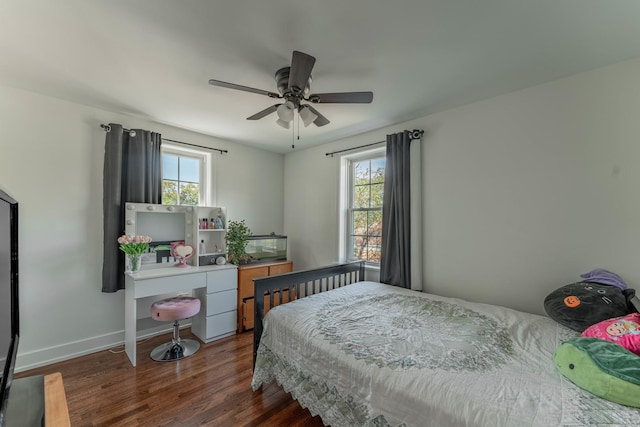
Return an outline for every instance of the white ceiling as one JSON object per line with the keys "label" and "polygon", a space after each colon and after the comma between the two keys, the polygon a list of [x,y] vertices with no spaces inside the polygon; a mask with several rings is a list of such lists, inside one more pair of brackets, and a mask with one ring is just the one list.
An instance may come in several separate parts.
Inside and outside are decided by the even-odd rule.
{"label": "white ceiling", "polygon": [[275,92],[274,71],[290,64],[293,49],[316,56],[311,92],[374,91],[373,104],[319,104],[314,106],[332,122],[328,126],[300,128],[299,149],[427,115],[438,111],[628,59],[640,57],[640,0],[233,0],[1,0],[0,5],[0,84],[24,89],[107,110],[128,114],[279,152],[289,152],[293,133],[276,125],[276,114],[251,122],[245,118],[275,103],[272,98],[208,85],[211,78]]}

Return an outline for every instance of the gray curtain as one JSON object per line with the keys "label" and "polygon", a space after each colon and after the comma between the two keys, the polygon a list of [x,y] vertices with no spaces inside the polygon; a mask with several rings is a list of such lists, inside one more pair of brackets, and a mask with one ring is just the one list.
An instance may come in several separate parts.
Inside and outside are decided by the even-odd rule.
{"label": "gray curtain", "polygon": [[380,282],[411,289],[411,257],[410,238],[411,234],[410,217],[410,150],[411,138],[409,130],[403,132],[386,136],[386,159],[383,204],[382,244],[380,268]]}
{"label": "gray curtain", "polygon": [[135,129],[135,136],[131,136],[130,131],[123,131],[122,125],[109,123],[110,131],[106,132],[103,180],[104,252],[102,292],[115,292],[124,288],[124,256],[116,240],[125,232],[124,209],[124,202],[152,203],[159,204],[162,198],[161,134]]}

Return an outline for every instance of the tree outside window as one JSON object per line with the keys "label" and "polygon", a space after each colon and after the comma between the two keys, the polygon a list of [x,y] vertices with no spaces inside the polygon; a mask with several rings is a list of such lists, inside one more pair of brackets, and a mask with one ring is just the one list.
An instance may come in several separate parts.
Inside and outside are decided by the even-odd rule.
{"label": "tree outside window", "polygon": [[198,205],[201,199],[200,194],[201,159],[195,157],[191,157],[168,153],[163,153],[162,157],[163,161],[163,192],[162,203],[166,205]]}
{"label": "tree outside window", "polygon": [[349,246],[348,255],[353,260],[363,260],[367,262],[379,264],[381,253],[382,215],[385,163],[385,157],[378,156],[374,158],[353,160],[350,163],[351,175],[349,217],[349,231],[348,242]]}

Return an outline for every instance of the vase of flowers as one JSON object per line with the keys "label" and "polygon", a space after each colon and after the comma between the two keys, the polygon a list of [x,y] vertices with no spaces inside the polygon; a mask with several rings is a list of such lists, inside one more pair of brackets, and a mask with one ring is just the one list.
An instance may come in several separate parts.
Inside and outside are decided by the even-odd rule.
{"label": "vase of flowers", "polygon": [[149,244],[152,240],[150,236],[130,235],[122,235],[117,240],[120,245],[120,249],[125,253],[125,272],[130,273],[134,273],[140,271],[141,265],[141,258],[143,254],[147,252],[149,248]]}

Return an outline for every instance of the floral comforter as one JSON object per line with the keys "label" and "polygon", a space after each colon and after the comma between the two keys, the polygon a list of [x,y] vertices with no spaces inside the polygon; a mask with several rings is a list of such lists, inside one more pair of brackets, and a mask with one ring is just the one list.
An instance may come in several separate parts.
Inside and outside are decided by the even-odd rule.
{"label": "floral comforter", "polygon": [[553,365],[552,356],[558,345],[576,333],[545,317],[494,306],[435,296],[372,282],[360,282],[343,288],[307,297],[272,309],[266,317],[252,383],[253,389],[275,380],[314,415],[319,414],[325,424],[335,426],[527,426],[640,425],[640,410],[619,405],[596,397],[574,385],[559,374]]}

